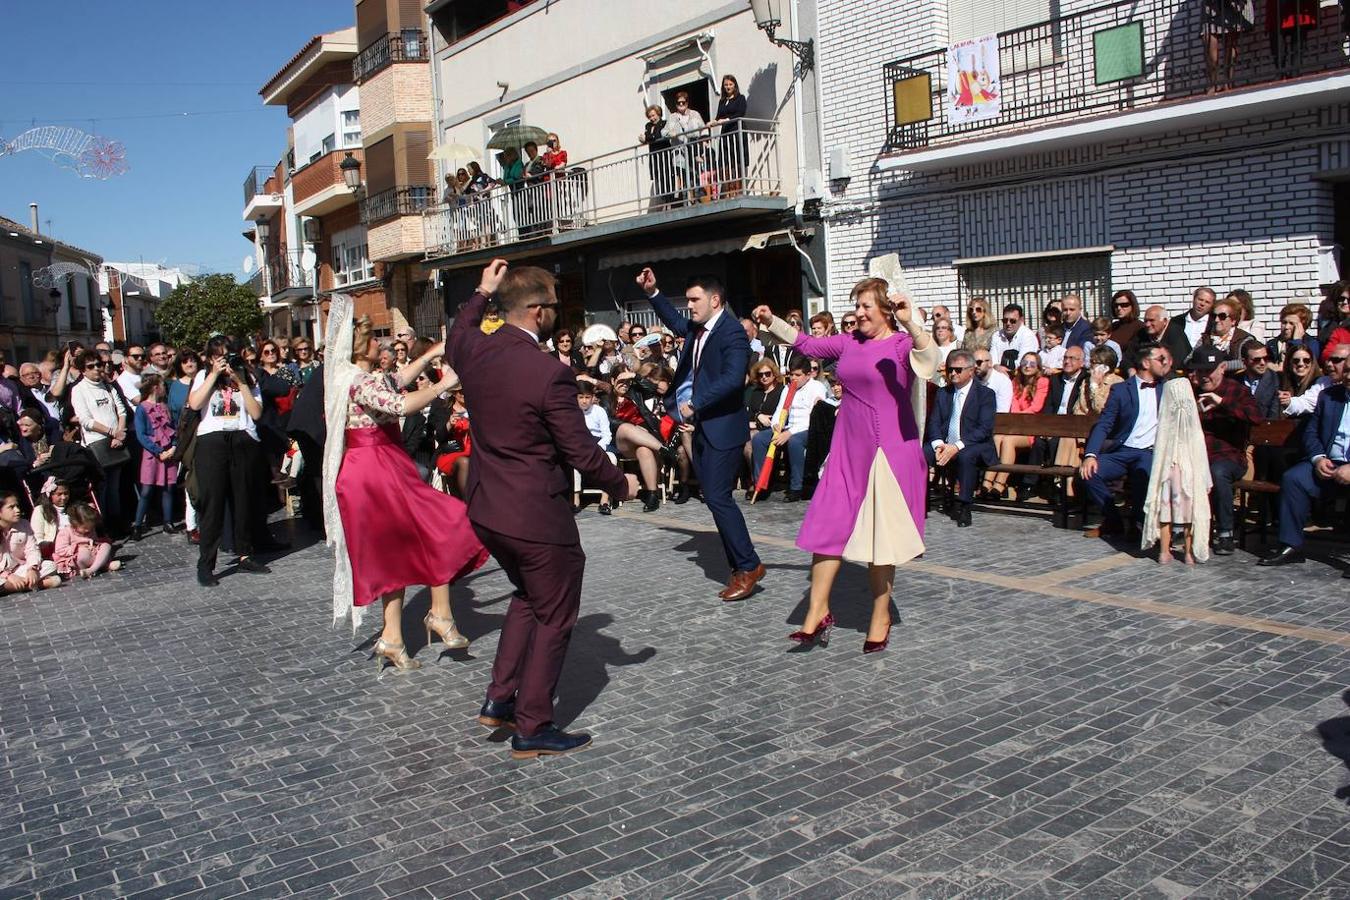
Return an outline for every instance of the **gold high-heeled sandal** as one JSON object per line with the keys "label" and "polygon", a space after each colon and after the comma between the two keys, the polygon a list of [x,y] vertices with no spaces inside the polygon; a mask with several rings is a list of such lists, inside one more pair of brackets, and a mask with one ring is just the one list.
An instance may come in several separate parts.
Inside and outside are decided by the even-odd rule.
{"label": "gold high-heeled sandal", "polygon": [[435,633],[442,641],[447,649],[464,649],[470,645],[470,641],[458,631],[453,619],[439,616],[429,613],[424,619],[424,624],[427,629],[427,642],[429,647],[432,641],[432,634]]}
{"label": "gold high-heeled sandal", "polygon": [[413,670],[421,667],[421,663],[409,657],[404,644],[392,644],[381,638],[375,643],[373,657],[377,659],[377,673],[383,671],[384,658],[388,660],[395,668],[401,670]]}

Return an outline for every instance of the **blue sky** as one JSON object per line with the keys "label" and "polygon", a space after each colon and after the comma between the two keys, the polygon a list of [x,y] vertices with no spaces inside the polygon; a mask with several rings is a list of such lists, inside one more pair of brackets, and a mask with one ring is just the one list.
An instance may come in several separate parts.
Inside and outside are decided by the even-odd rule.
{"label": "blue sky", "polygon": [[288,121],[283,107],[264,107],[257,91],[312,35],[352,25],[355,11],[351,0],[117,0],[49,0],[41,2],[2,1],[0,8],[0,137],[11,139],[36,124],[70,125],[123,143],[130,171],[108,180],[83,179],[34,152],[0,157],[0,215],[28,224],[30,201],[39,203],[43,231],[81,247],[109,259],[198,265],[205,271],[240,272],[250,246],[242,237],[243,181],[252,165],[272,165],[284,154]]}

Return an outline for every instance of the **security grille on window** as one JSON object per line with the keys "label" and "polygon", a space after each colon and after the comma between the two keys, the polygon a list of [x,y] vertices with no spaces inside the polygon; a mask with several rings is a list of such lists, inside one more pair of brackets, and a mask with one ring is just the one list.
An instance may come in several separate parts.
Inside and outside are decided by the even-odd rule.
{"label": "security grille on window", "polygon": [[1091,255],[1047,257],[958,265],[962,315],[971,297],[984,296],[996,314],[1009,303],[1021,304],[1030,327],[1037,328],[1041,325],[1041,314],[1046,305],[1069,294],[1077,294],[1083,299],[1083,315],[1089,318],[1106,315],[1111,291],[1109,253]]}
{"label": "security grille on window", "polygon": [[356,227],[335,233],[331,239],[333,279],[336,286],[345,286],[373,279],[373,265],[368,258],[366,231],[364,227]]}

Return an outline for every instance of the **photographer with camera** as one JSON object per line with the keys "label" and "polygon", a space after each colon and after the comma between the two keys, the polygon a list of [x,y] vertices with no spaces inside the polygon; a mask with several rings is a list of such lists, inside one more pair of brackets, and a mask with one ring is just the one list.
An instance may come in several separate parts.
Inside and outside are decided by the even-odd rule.
{"label": "photographer with camera", "polygon": [[261,452],[257,424],[262,412],[260,391],[236,345],[224,337],[211,338],[206,347],[207,366],[195,376],[188,402],[200,415],[191,469],[197,485],[195,505],[199,514],[200,541],[197,580],[204,587],[218,584],[214,572],[227,503],[231,507],[234,544],[239,557],[238,568],[246,572],[266,573],[271,570],[251,558],[253,506],[261,494],[256,476]]}

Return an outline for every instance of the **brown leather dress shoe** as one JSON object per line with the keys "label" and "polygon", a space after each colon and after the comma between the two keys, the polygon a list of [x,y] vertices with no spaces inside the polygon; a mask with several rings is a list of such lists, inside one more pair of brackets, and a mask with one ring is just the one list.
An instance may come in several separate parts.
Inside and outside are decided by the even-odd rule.
{"label": "brown leather dress shoe", "polygon": [[727,584],[719,591],[717,596],[722,599],[726,598],[727,593],[731,591],[736,584],[738,579],[743,573],[739,570],[733,570]]}
{"label": "brown leather dress shoe", "polygon": [[757,584],[765,576],[766,570],[762,563],[754,569],[733,575],[732,581],[722,598],[726,602],[732,602],[741,600],[749,596]]}

